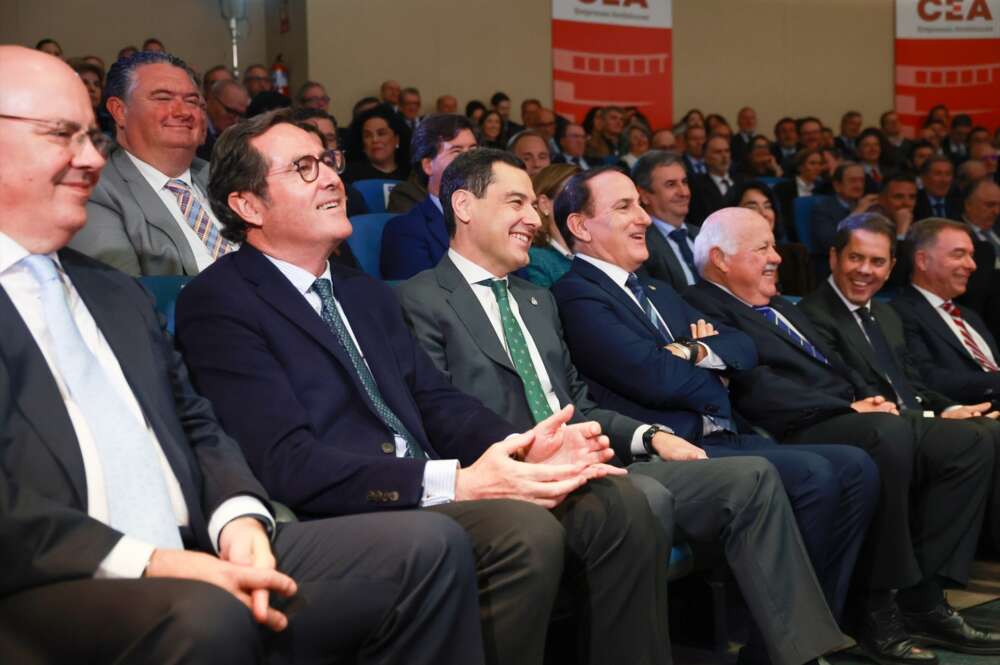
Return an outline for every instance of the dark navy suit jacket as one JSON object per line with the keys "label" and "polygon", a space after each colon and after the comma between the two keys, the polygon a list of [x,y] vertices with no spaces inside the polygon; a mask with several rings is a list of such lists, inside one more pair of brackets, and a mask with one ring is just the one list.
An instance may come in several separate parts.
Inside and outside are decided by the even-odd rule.
{"label": "dark navy suit jacket", "polygon": [[449,239],[442,213],[429,195],[424,200],[405,214],[389,219],[383,230],[380,260],[380,267],[383,280],[401,280],[408,279],[421,271],[433,268],[446,253],[449,246]]}
{"label": "dark navy suit jacket", "polygon": [[[377,416],[349,358],[333,332],[281,272],[255,248],[245,243],[240,250],[218,260],[182,290],[177,307],[177,336],[196,383],[214,405],[224,427],[241,444],[252,469],[275,498],[304,516],[333,515],[418,506],[421,497],[424,460],[396,457],[393,436]],[[455,387],[439,372],[409,332],[391,288],[353,269],[332,265],[333,288],[385,401],[431,458],[458,458],[464,466],[474,462],[490,444],[516,431],[513,426]]]}
{"label": "dark navy suit jacket", "polygon": [[[656,330],[640,308],[605,273],[580,258],[574,260],[570,271],[551,288],[560,310],[566,341],[576,366],[589,382],[593,396],[603,407],[616,410],[646,422],[656,422],[669,426],[680,436],[693,440],[701,439],[703,414],[728,418],[732,416],[728,391],[712,371],[696,367],[667,351]],[[675,337],[690,337],[689,324],[700,319],[709,319],[682,300],[668,283],[640,275],[645,291]],[[734,370],[746,370],[756,365],[757,357],[752,341],[744,333],[718,325],[719,334],[702,340]]]}

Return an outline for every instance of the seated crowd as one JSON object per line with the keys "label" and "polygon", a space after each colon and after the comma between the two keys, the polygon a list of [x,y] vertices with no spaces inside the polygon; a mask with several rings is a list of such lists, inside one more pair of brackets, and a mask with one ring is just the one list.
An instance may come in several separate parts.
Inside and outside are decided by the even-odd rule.
{"label": "seated crowd", "polygon": [[[966,585],[975,556],[1000,556],[1000,263],[998,135],[939,105],[930,112],[918,142],[905,138],[894,111],[868,129],[857,111],[845,113],[837,136],[814,117],[780,119],[771,138],[758,133],[755,109],[741,108],[734,129],[722,115],[691,111],[672,127],[654,127],[636,108],[596,107],[578,124],[528,98],[515,124],[508,95],[498,92],[486,103],[441,95],[426,116],[419,91],[391,80],[357,103],[345,130],[330,113],[330,91],[309,80],[290,97],[274,90],[265,66],[251,65],[239,81],[221,64],[199,76],[154,38],[128,48],[107,71],[98,57],[62,60],[58,43],[44,39],[35,50],[0,45],[0,332],[0,552],[0,661],[23,663],[100,662],[615,663],[670,664],[666,562],[678,542],[718,548],[750,612],[741,665],[814,664],[854,640],[877,664],[934,665],[937,649],[1000,656],[1000,629],[968,621],[949,604],[944,589]],[[169,337],[136,277],[189,277],[176,302],[176,336]],[[347,238],[383,210],[377,278],[362,271]],[[573,637],[551,653],[555,623]],[[373,180],[386,187],[382,201],[361,193]]]}

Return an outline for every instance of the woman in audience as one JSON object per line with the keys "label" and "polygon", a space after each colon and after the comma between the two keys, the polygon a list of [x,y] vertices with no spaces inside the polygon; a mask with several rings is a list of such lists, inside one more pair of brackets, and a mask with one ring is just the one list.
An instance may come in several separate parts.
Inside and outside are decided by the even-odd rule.
{"label": "woman in audience", "polygon": [[640,157],[650,149],[651,139],[651,132],[644,126],[640,124],[633,124],[626,129],[627,139],[627,152],[620,160],[630,171]]}
{"label": "woman in audience", "polygon": [[728,129],[730,136],[732,133],[731,128],[725,117],[720,114],[712,113],[705,118],[705,123],[706,135],[710,136],[714,133],[721,127]]}
{"label": "woman in audience", "polygon": [[485,147],[499,149],[505,149],[502,133],[503,127],[503,119],[500,113],[495,110],[489,110],[484,112],[479,121],[479,127],[481,135],[480,147]]}
{"label": "woman in audience", "polygon": [[783,258],[778,270],[779,290],[786,295],[804,296],[812,291],[814,282],[810,268],[808,251],[804,245],[788,242],[788,238],[777,207],[774,195],[769,186],[760,181],[750,180],[733,187],[727,198],[729,206],[737,206],[753,210],[762,216],[771,226],[777,245],[776,251]]}
{"label": "woman in audience", "polygon": [[352,123],[363,113],[380,105],[380,99],[370,96],[359,99],[354,105],[352,109]]}
{"label": "woman in audience", "polygon": [[856,151],[858,162],[863,166],[865,174],[865,193],[878,193],[883,178],[892,167],[887,165],[884,159],[888,152],[885,148],[887,143],[881,130],[870,126],[859,134],[856,143]]}
{"label": "woman in audience", "polygon": [[604,110],[600,107],[592,107],[585,115],[583,125],[587,138],[584,156],[587,162],[591,164],[599,164],[612,154],[607,142],[602,137],[605,123],[604,118]]}
{"label": "woman in audience", "polygon": [[742,165],[743,171],[749,178],[770,177],[783,177],[783,171],[771,150],[771,143],[764,135],[756,135],[752,139],[744,161]]}
{"label": "woman in audience", "polygon": [[487,111],[487,109],[484,103],[478,100],[471,100],[466,104],[465,113],[466,117],[474,123],[478,125],[481,119]]}
{"label": "woman in audience", "polygon": [[348,166],[343,178],[345,182],[350,183],[367,179],[379,179],[406,180],[410,169],[408,156],[409,152],[410,133],[398,114],[394,112],[390,106],[383,104],[364,112],[351,124],[348,153]]}
{"label": "woman in audience", "polygon": [[104,85],[104,73],[100,66],[81,60],[71,63],[71,65],[83,82],[87,90],[95,117],[103,133],[114,138],[115,134],[115,128],[114,121],[102,103],[102,93]]}
{"label": "woman in audience", "polygon": [[56,40],[49,38],[45,38],[37,42],[35,49],[49,54],[59,58],[62,58],[63,51],[60,44]]}
{"label": "woman in audience", "polygon": [[569,270],[573,257],[558,229],[553,218],[553,202],[571,176],[580,171],[579,167],[572,164],[560,163],[547,166],[535,175],[532,181],[537,200],[537,210],[542,223],[535,235],[529,251],[530,264],[518,273],[535,284],[547,288],[556,282]]}
{"label": "woman in audience", "polygon": [[705,127],[705,115],[698,109],[695,108],[688,111],[683,117],[681,123],[689,127],[697,126],[701,127]]}

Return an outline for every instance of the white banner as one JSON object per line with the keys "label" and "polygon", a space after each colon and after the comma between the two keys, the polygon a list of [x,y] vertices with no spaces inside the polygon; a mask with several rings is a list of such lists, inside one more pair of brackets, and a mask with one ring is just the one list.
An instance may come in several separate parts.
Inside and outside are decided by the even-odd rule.
{"label": "white banner", "polygon": [[896,37],[906,39],[954,39],[959,40],[1000,38],[1000,0],[896,0]]}
{"label": "white banner", "polygon": [[671,0],[553,0],[553,19],[624,26],[659,28],[672,28]]}

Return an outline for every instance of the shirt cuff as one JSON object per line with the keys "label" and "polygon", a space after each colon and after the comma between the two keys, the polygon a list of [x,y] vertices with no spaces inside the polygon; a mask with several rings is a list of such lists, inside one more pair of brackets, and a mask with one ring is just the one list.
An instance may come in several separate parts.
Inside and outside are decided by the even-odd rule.
{"label": "shirt cuff", "polygon": [[420,505],[426,507],[452,502],[455,498],[455,487],[459,465],[458,460],[449,459],[445,460],[429,460],[425,462],[423,482],[423,492]]}
{"label": "shirt cuff", "polygon": [[155,548],[150,544],[125,534],[100,563],[95,571],[94,578],[99,579],[136,579],[142,576]]}
{"label": "shirt cuff", "polygon": [[922,412],[924,418],[932,418],[936,417],[936,414],[931,410],[925,410]]}
{"label": "shirt cuff", "polygon": [[640,455],[645,456],[647,453],[642,440],[644,434],[652,427],[649,425],[640,425],[634,432],[631,440],[630,449],[633,455]]}
{"label": "shirt cuff", "polygon": [[250,516],[259,519],[264,525],[271,538],[275,531],[275,523],[268,510],[258,498],[248,495],[239,495],[226,500],[214,511],[208,525],[208,533],[213,547],[217,555],[219,551],[218,540],[222,531],[227,524],[238,517]]}
{"label": "shirt cuff", "polygon": [[714,370],[722,370],[726,369],[726,364],[708,345],[701,342],[697,343],[706,350],[706,355],[701,361],[696,364],[697,367]]}
{"label": "shirt cuff", "polygon": [[945,408],[941,411],[942,414],[957,409],[962,408],[963,405],[959,404],[955,404]]}

